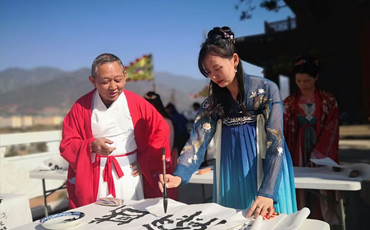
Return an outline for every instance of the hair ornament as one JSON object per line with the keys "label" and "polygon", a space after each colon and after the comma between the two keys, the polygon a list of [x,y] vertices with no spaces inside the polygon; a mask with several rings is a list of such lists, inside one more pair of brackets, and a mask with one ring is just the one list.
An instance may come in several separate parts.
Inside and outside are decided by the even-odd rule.
{"label": "hair ornament", "polygon": [[[303,59],[301,60],[300,60],[294,64],[296,66],[301,65],[309,62]],[[319,64],[318,60],[314,60],[312,63],[317,66],[319,65]]]}
{"label": "hair ornament", "polygon": [[305,61],[307,60],[301,60],[297,62],[294,64],[296,66],[301,65],[307,62]]}
{"label": "hair ornament", "polygon": [[149,95],[145,95],[143,96],[147,99],[155,99],[158,97],[154,94],[150,96]]}
{"label": "hair ornament", "polygon": [[235,44],[234,36],[232,35],[230,35],[223,30],[221,28],[220,30],[223,34],[223,38],[226,39],[227,39],[234,44]]}

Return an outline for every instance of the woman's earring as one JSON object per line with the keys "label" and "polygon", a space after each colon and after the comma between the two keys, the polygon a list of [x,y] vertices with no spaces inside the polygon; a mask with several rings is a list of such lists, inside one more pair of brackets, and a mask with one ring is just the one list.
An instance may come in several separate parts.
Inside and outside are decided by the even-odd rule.
{"label": "woman's earring", "polygon": [[235,69],[235,73],[237,73],[237,69]]}

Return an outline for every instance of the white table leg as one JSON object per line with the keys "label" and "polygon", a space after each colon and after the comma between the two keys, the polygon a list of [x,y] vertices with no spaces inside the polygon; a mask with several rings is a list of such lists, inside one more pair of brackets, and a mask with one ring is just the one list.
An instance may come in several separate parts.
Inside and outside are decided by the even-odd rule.
{"label": "white table leg", "polygon": [[339,212],[340,216],[339,222],[340,220],[340,226],[342,230],[346,230],[345,219],[344,207],[342,193],[341,195],[341,191],[336,191],[336,194],[338,198],[339,210],[340,208]]}

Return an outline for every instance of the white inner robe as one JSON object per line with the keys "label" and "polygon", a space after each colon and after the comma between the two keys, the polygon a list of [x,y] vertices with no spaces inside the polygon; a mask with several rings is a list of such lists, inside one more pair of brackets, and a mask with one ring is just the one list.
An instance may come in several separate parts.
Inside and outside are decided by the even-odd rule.
{"label": "white inner robe", "polygon": [[[106,145],[117,148],[108,156],[115,156],[129,153],[137,149],[137,145],[135,140],[134,129],[126,98],[123,92],[120,95],[108,108],[103,103],[97,90],[96,90],[93,97],[92,108],[91,125],[94,138],[107,138],[115,143]],[[112,165],[112,175],[115,187],[116,197],[126,200],[137,200],[144,199],[142,180],[142,175],[134,177],[131,174],[136,167],[130,168],[130,164],[137,162],[137,152],[128,156],[115,157],[121,167],[124,174],[121,178],[118,177],[114,165]],[[104,169],[107,161],[107,157],[101,157],[99,185],[97,199],[109,196],[108,183],[104,181],[103,176]],[[95,153],[93,153],[92,159],[95,159]]]}

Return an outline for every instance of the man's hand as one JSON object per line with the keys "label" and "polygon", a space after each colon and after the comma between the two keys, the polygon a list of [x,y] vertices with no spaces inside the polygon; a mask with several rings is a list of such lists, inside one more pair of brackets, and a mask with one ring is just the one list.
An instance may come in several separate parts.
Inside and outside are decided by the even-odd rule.
{"label": "man's hand", "polygon": [[274,211],[273,203],[273,199],[261,196],[258,196],[255,200],[246,216],[246,218],[250,218],[254,211],[254,218],[257,218],[259,214],[260,215],[263,216],[267,213],[268,213],[267,217],[270,218]]}
{"label": "man's hand", "polygon": [[112,153],[116,148],[114,147],[110,147],[106,144],[113,144],[114,142],[108,139],[104,138],[99,138],[97,139],[96,139],[92,142],[91,147],[93,153],[96,153],[101,155],[106,156]]}
{"label": "man's hand", "polygon": [[136,162],[132,164],[131,163],[130,168],[132,168],[136,167],[132,173],[130,174],[135,177],[141,175],[142,173],[141,167],[140,166],[138,162]]}
{"label": "man's hand", "polygon": [[[179,186],[182,180],[179,176],[174,176],[170,174],[166,174],[166,188],[175,188]],[[160,174],[159,176],[159,180],[158,185],[161,192],[163,193],[163,189],[164,181],[163,174]]]}

